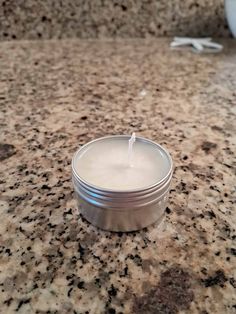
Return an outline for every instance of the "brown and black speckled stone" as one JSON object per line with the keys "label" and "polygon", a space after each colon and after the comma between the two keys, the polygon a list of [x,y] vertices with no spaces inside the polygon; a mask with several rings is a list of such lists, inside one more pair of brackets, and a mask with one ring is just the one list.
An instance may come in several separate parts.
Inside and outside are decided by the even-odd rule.
{"label": "brown and black speckled stone", "polygon": [[[194,54],[189,51],[173,51],[169,49],[169,39],[153,40],[87,41],[71,40],[49,41],[1,42],[0,47],[0,143],[7,143],[14,146],[15,154],[0,162],[0,308],[3,313],[66,313],[132,313],[137,303],[142,307],[142,297],[148,307],[149,299],[153,307],[166,308],[173,313],[180,311],[193,314],[206,313],[233,313],[236,304],[235,291],[235,214],[234,175],[236,79],[236,41],[224,41],[225,51],[216,55],[204,55]],[[140,135],[158,142],[166,147],[173,157],[175,168],[165,223],[159,226],[154,225],[139,232],[125,233],[112,233],[101,231],[90,225],[80,216],[73,195],[71,180],[71,158],[77,148],[88,141],[100,136],[112,134],[131,134],[134,130]]]}
{"label": "brown and black speckled stone", "polygon": [[15,150],[13,145],[4,143],[0,143],[0,161],[1,161],[10,157],[15,154]]}
{"label": "brown and black speckled stone", "polygon": [[229,37],[230,35],[225,18],[224,5],[224,0],[167,0],[149,0],[145,1],[129,0],[124,1],[106,0],[68,0],[64,1],[38,0],[29,0],[19,1],[8,0],[0,2],[0,39],[4,40],[25,39],[73,38],[77,37],[82,38],[109,38],[113,37],[126,38],[172,36],[187,36],[198,37],[202,36]]}
{"label": "brown and black speckled stone", "polygon": [[181,310],[188,310],[192,301],[193,301],[194,297],[190,282],[191,282],[190,277],[188,273],[177,266],[178,267],[173,267],[165,271],[161,274],[161,279],[157,286],[152,287],[148,293],[141,297],[136,297],[134,304],[133,313],[138,314],[154,314],[158,313],[169,314],[173,314],[177,313]]}

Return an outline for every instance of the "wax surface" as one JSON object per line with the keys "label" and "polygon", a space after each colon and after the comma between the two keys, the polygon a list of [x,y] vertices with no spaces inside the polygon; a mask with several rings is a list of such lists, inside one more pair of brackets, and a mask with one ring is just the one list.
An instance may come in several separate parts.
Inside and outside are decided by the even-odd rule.
{"label": "wax surface", "polygon": [[78,174],[82,179],[91,184],[101,188],[126,191],[128,190],[141,189],[147,187],[156,183],[166,176],[170,168],[170,162],[165,152],[160,149],[151,143],[142,141],[137,139],[133,146],[133,151],[131,160],[132,166],[129,166],[128,155],[128,138],[105,138],[107,139],[100,140],[89,145],[78,154],[75,163],[75,167]]}

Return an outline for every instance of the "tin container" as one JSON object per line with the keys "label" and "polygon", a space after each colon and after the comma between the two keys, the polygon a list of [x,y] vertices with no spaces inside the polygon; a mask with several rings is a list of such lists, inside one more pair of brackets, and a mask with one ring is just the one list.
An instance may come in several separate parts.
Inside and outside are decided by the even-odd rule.
{"label": "tin container", "polygon": [[167,175],[159,181],[152,185],[141,189],[137,189],[126,191],[120,191],[106,189],[93,185],[81,178],[75,166],[76,165],[76,161],[89,145],[93,145],[94,142],[103,141],[109,138],[120,139],[126,140],[128,143],[130,136],[123,135],[121,136],[113,136],[101,138],[90,142],[80,148],[73,157],[72,162],[72,180],[80,211],[84,218],[92,224],[102,229],[112,231],[121,231],[125,232],[139,230],[157,221],[161,221],[164,215],[168,199],[168,193],[171,181],[173,170],[173,165],[172,160],[168,152],[163,147],[156,143],[147,139],[138,136],[135,141],[142,141],[153,145],[155,149],[159,149],[168,161],[169,167]]}

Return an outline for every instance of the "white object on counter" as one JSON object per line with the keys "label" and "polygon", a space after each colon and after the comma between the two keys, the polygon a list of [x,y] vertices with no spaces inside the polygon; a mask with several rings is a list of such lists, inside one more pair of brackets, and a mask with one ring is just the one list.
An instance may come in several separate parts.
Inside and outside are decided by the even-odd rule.
{"label": "white object on counter", "polygon": [[234,37],[236,38],[236,0],[226,0],[225,3],[225,10],[228,23],[231,31]]}
{"label": "white object on counter", "polygon": [[206,38],[198,38],[180,37],[174,37],[174,40],[173,40],[170,45],[172,49],[173,48],[184,46],[192,46],[196,52],[202,52],[205,48],[209,48],[213,51],[217,52],[222,50],[223,48],[223,46],[217,43],[212,42],[212,40],[210,37]]}

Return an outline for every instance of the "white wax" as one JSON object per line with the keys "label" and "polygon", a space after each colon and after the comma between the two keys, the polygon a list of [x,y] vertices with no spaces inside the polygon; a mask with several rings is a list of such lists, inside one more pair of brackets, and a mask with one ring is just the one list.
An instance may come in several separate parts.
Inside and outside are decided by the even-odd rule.
{"label": "white wax", "polygon": [[159,181],[167,175],[171,167],[169,159],[165,151],[160,148],[156,145],[150,142],[145,142],[137,139],[133,146],[133,150],[131,162],[133,166],[129,166],[128,149],[128,138],[124,137],[108,137],[92,143],[84,147],[76,157],[75,164],[76,171],[81,178],[88,183],[101,188],[122,191],[141,189],[153,185]]}

